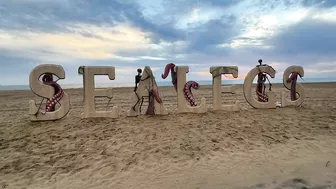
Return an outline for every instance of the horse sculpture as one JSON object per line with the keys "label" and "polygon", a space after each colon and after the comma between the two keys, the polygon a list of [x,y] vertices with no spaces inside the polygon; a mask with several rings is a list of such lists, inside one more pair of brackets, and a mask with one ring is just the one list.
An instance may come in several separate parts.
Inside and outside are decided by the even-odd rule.
{"label": "horse sculpture", "polygon": [[[136,82],[135,83],[134,94],[135,92],[135,102],[131,109],[127,111],[127,116],[137,116],[141,114],[141,109],[143,102],[145,98],[148,98],[148,106],[145,114],[148,115],[167,115],[168,113],[164,106],[161,98],[159,94],[158,87],[154,76],[150,67],[146,65],[143,71],[143,73],[139,68],[138,70],[138,74],[135,78]],[[141,71],[142,73],[141,77],[140,78]]]}

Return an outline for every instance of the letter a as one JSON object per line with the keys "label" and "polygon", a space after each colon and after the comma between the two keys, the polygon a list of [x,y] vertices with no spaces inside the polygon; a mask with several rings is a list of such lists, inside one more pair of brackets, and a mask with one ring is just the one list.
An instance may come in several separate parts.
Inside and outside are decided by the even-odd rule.
{"label": "letter a", "polygon": [[137,116],[141,115],[141,107],[144,100],[146,97],[148,100],[148,106],[145,114],[148,115],[167,115],[168,113],[159,94],[158,86],[156,82],[156,80],[150,67],[149,66],[145,66],[144,70],[142,75],[139,75],[140,79],[139,82],[139,86],[136,86],[134,91],[135,95],[134,102],[132,105],[131,109],[127,111],[127,116],[130,117]]}

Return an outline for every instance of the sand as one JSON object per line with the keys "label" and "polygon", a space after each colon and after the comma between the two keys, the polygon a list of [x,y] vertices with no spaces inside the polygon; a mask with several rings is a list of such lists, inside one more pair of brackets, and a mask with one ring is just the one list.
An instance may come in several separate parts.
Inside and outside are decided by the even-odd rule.
{"label": "sand", "polygon": [[[131,106],[132,88],[115,88],[115,98],[108,108],[115,104],[121,108],[121,117],[117,119],[81,119],[80,115],[83,110],[82,99],[82,89],[71,89],[65,90],[71,98],[71,111],[64,119],[56,121],[33,123],[28,120],[28,100],[33,99],[40,101],[31,91],[0,91],[0,188],[22,188],[99,189],[109,188],[118,189],[159,189],[178,188],[185,189],[260,188],[316,188],[336,188],[336,83],[317,83],[313,84],[303,83],[306,90],[306,98],[302,107],[290,107],[267,110],[254,109],[247,104],[242,93],[242,86],[240,86],[237,95],[223,95],[223,101],[229,103],[238,99],[242,105],[240,112],[209,112],[205,114],[176,114],[176,94],[172,87],[159,87],[166,107],[171,113],[167,116],[144,116],[133,118],[126,118],[125,113]],[[212,101],[211,86],[202,86],[200,90],[194,92],[197,100],[204,96],[210,109]],[[101,110],[106,109],[107,99],[97,99],[97,107]],[[285,91],[282,85],[274,85],[273,90],[278,92]]]}

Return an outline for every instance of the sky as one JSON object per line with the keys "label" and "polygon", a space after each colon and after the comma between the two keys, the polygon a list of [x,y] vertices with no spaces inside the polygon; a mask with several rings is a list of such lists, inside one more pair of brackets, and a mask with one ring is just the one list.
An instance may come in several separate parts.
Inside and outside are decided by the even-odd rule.
{"label": "sky", "polygon": [[100,82],[133,83],[137,68],[151,67],[157,81],[162,81],[161,76],[166,64],[171,62],[183,66],[189,66],[188,80],[212,80],[209,70],[210,66],[238,66],[240,80],[257,64],[258,59],[274,67],[277,71],[276,78],[282,79],[282,72],[291,65],[303,66],[305,73],[304,78],[336,78],[336,0],[200,0],[41,0],[0,0],[0,85],[29,85],[29,73],[35,67],[41,64],[59,64],[65,69],[66,78],[59,83],[74,84],[82,83],[82,76],[78,75],[77,70],[79,66],[114,66],[116,70],[116,77],[115,81],[109,81],[107,76],[95,78]]}

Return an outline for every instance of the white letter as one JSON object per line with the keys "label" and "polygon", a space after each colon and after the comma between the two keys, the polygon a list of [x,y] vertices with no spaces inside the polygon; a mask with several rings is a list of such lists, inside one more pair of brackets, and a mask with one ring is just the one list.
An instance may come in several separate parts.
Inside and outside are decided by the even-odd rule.
{"label": "white letter", "polygon": [[[49,64],[44,64],[38,66],[34,68],[30,74],[29,81],[32,92],[38,96],[48,99],[46,104],[45,113],[41,112],[40,109],[42,101],[38,109],[34,100],[29,100],[29,112],[31,121],[40,121],[55,120],[60,119],[66,116],[70,109],[70,100],[67,93],[65,93],[62,89],[53,79],[53,75],[56,75],[58,78],[63,79],[65,78],[65,73],[63,67],[59,65]],[[39,79],[41,75],[44,75],[41,83]],[[57,109],[55,108],[58,103],[61,106]]]}
{"label": "white letter", "polygon": [[[303,86],[299,83],[296,83],[297,78],[297,74],[302,77],[304,76],[304,71],[303,67],[299,66],[290,66],[284,71],[283,76],[283,83],[286,89],[290,90],[291,92],[291,100],[287,100],[283,91],[282,94],[282,107],[291,106],[299,106],[303,103],[305,96],[305,90]],[[290,74],[292,74],[292,78],[289,78]],[[300,95],[298,99],[296,94]],[[292,90],[292,86],[294,87]]]}
{"label": "white letter", "polygon": [[[198,83],[192,81],[186,82],[186,75],[189,71],[189,67],[187,66],[177,66],[174,68],[177,74],[177,100],[178,112],[181,113],[185,113],[189,112],[196,113],[203,113],[207,112],[207,110],[206,101],[204,97],[201,98],[201,104],[196,106],[191,106],[187,104],[193,103],[196,101],[191,93],[191,89],[188,85],[194,86],[192,85],[196,84],[195,89],[198,89],[199,86]],[[189,102],[185,99],[187,98],[193,102]]]}
{"label": "white letter", "polygon": [[114,80],[115,78],[115,67],[111,66],[83,66],[79,67],[78,72],[83,75],[84,98],[84,112],[83,117],[85,118],[96,117],[103,117],[118,118],[119,114],[119,108],[116,106],[113,107],[112,111],[96,111],[95,106],[95,97],[105,97],[112,98],[112,88],[104,89],[95,89],[94,84],[94,75],[108,75],[108,76],[110,80]]}
{"label": "white letter", "polygon": [[149,104],[147,108],[146,114],[149,115],[167,115],[168,113],[164,106],[161,98],[159,95],[158,87],[154,76],[150,67],[146,66],[141,76],[141,78],[138,86],[136,90],[135,89],[135,94],[134,101],[130,110],[127,111],[127,116],[137,116],[141,114],[141,108],[142,102],[145,98],[148,99]]}
{"label": "white letter", "polygon": [[246,100],[251,106],[255,108],[262,109],[276,108],[275,97],[275,93],[271,91],[267,93],[268,99],[268,101],[266,102],[260,102],[253,98],[251,90],[253,81],[254,79],[258,74],[259,73],[263,72],[268,74],[271,78],[274,78],[275,76],[275,70],[270,66],[264,65],[253,68],[249,73],[248,73],[244,81],[244,85],[243,89],[244,91],[244,95]]}
{"label": "white letter", "polygon": [[239,104],[237,100],[234,105],[222,105],[221,94],[222,93],[230,93],[235,94],[235,85],[232,85],[227,87],[221,86],[222,84],[221,74],[232,74],[234,78],[238,78],[238,67],[236,66],[230,66],[226,67],[222,66],[224,67],[210,67],[210,73],[212,74],[213,80],[212,92],[213,94],[213,110],[237,111],[239,110]]}

